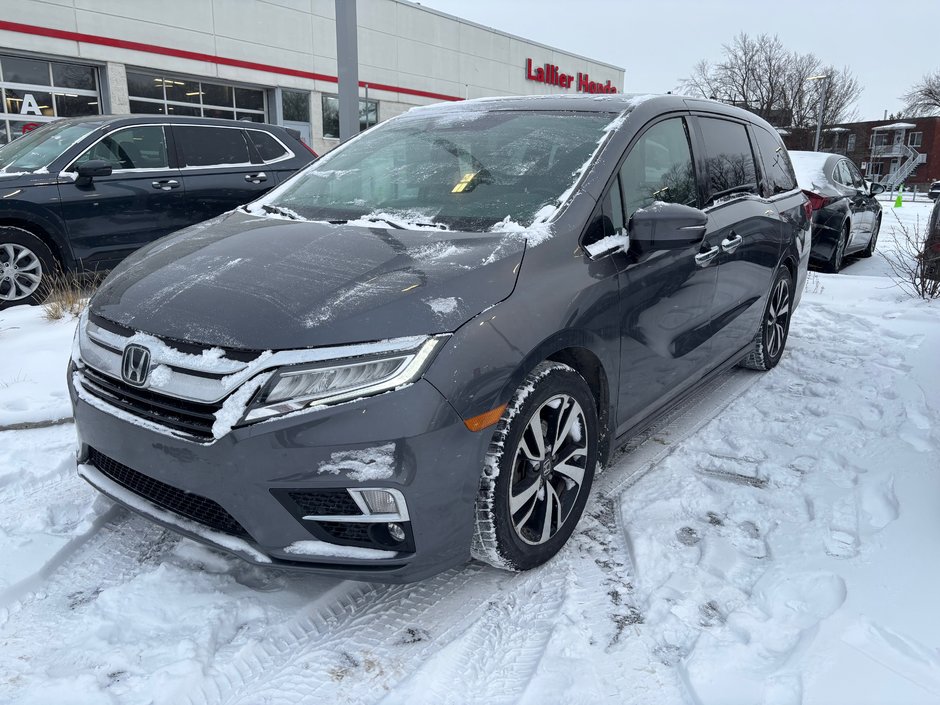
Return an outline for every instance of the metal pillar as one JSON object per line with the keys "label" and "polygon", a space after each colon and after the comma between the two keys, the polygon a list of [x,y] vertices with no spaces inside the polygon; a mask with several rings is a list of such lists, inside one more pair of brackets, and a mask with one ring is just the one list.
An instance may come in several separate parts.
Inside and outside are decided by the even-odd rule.
{"label": "metal pillar", "polygon": [[339,118],[340,141],[345,142],[359,133],[359,95],[356,0],[335,0],[337,59]]}

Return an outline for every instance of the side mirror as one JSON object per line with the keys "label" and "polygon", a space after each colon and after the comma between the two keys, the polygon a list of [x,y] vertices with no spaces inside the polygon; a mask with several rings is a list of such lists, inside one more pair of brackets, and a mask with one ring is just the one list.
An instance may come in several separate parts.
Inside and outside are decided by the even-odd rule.
{"label": "side mirror", "polygon": [[89,160],[79,165],[76,170],[78,175],[77,183],[81,185],[87,185],[96,177],[102,177],[112,175],[112,167],[110,163],[104,160],[97,159],[95,160]]}
{"label": "side mirror", "polygon": [[886,190],[884,185],[880,183],[872,183],[870,187],[869,192],[872,196],[882,193]]}
{"label": "side mirror", "polygon": [[655,202],[651,205],[638,210],[631,216],[628,226],[628,231],[632,240],[637,243],[645,250],[660,250],[681,249],[693,246],[702,241],[708,218],[707,214],[697,208],[673,203]]}

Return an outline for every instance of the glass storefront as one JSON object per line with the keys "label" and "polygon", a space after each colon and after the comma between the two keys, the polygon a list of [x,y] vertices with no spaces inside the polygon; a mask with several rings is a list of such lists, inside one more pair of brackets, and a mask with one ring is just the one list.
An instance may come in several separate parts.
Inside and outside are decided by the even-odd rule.
{"label": "glass storefront", "polygon": [[[323,94],[322,99],[323,131],[323,138],[339,138],[339,96]],[[360,132],[378,123],[378,101],[359,99],[359,128]]]}
{"label": "glass storefront", "polygon": [[131,114],[156,114],[234,119],[264,122],[266,115],[266,98],[264,89],[212,83],[186,78],[169,76],[139,71],[127,70],[127,80]]}
{"label": "glass storefront", "polygon": [[4,144],[30,131],[41,124],[57,118],[100,114],[99,81],[97,68],[93,66],[5,55],[0,55],[0,135],[0,144]]}

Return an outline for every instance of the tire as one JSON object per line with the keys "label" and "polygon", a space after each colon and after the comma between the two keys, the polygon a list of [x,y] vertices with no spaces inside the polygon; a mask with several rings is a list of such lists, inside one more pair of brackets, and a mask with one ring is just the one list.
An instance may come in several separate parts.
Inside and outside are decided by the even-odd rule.
{"label": "tire", "polygon": [[0,309],[15,305],[40,303],[45,297],[49,277],[58,270],[58,262],[47,244],[29,231],[13,226],[0,227]]}
{"label": "tire", "polygon": [[782,356],[788,336],[792,303],[792,282],[790,274],[786,267],[781,266],[776,273],[761,322],[752,344],[752,349],[740,363],[743,367],[766,372],[776,366]]}
{"label": "tire", "polygon": [[845,251],[848,242],[849,232],[849,224],[847,220],[843,226],[838,240],[832,254],[826,263],[825,270],[830,273],[837,273],[841,270],[844,263]]}
{"label": "tire", "polygon": [[881,225],[882,217],[879,213],[877,218],[868,244],[865,250],[860,253],[861,257],[867,258],[871,257],[874,253]]}
{"label": "tire", "polygon": [[475,510],[475,529],[471,549],[473,557],[496,567],[514,571],[533,569],[551,559],[568,540],[582,514],[590,492],[598,456],[599,434],[595,400],[586,382],[574,369],[561,363],[542,362],[528,375],[503,413],[486,454]]}

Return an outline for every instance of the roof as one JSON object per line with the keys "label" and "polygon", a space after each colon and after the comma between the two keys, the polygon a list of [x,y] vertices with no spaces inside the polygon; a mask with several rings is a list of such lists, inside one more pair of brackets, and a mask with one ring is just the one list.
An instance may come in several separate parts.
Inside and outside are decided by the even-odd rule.
{"label": "roof", "polygon": [[879,126],[872,128],[873,131],[886,130],[892,130],[909,129],[917,127],[917,125],[912,123],[898,122],[887,125]]}

